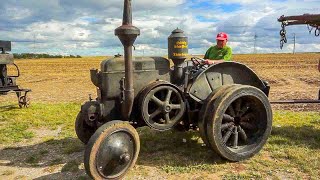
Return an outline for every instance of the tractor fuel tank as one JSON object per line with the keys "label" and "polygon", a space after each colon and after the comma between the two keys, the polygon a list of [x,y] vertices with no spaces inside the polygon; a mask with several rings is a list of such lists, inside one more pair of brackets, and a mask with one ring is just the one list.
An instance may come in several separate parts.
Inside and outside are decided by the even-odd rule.
{"label": "tractor fuel tank", "polygon": [[[119,98],[123,89],[125,73],[125,63],[123,57],[117,57],[107,60],[101,62],[101,71],[96,73],[92,70],[91,78],[94,84],[100,88],[102,98],[100,99],[105,100],[110,99]],[[158,79],[168,81],[170,81],[170,63],[168,59],[161,57],[133,57],[133,70],[134,88],[135,96],[148,84]]]}

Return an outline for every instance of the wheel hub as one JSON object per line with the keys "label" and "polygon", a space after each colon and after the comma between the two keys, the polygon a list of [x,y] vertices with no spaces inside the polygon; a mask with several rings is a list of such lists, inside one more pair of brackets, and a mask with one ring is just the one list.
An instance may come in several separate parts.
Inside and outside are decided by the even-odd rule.
{"label": "wheel hub", "polygon": [[129,162],[131,158],[132,157],[128,154],[130,153],[125,153],[121,155],[119,159],[120,159],[120,164],[122,165]]}
{"label": "wheel hub", "polygon": [[172,109],[170,105],[165,105],[164,108],[164,112],[166,113],[170,113]]}
{"label": "wheel hub", "polygon": [[96,156],[97,160],[97,164],[98,170],[101,175],[105,177],[110,177],[117,176],[123,172],[129,166],[131,161],[134,154],[134,150],[135,146],[132,138],[129,133],[124,132],[120,131],[112,134],[109,137],[105,138],[100,146],[99,150]]}
{"label": "wheel hub", "polygon": [[234,122],[235,126],[239,126],[240,124],[241,118],[239,117],[234,117]]}

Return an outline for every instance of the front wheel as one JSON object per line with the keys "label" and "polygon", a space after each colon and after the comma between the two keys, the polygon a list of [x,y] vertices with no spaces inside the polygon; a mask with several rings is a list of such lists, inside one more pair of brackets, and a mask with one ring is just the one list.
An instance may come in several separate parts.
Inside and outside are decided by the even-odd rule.
{"label": "front wheel", "polygon": [[134,166],[139,154],[140,148],[140,143],[139,136],[136,130],[128,122],[120,121],[110,121],[99,128],[90,139],[87,146],[85,150],[84,163],[87,174],[94,179],[107,179],[111,180],[120,179],[128,172],[128,170]]}

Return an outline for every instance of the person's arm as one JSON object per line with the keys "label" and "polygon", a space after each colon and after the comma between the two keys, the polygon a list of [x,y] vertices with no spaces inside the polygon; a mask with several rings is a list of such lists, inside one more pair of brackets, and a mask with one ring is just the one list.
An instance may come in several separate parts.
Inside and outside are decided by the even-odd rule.
{"label": "person's arm", "polygon": [[205,59],[205,64],[211,65],[212,64],[216,64],[221,63],[226,61],[222,59],[218,60],[215,60]]}

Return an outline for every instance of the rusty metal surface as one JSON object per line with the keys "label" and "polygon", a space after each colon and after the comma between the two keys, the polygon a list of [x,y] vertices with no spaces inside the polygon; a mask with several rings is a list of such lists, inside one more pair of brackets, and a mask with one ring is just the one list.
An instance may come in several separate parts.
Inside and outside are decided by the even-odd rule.
{"label": "rusty metal surface", "polygon": [[223,85],[234,84],[250,85],[256,87],[261,90],[264,90],[266,87],[259,77],[257,76],[255,72],[245,65],[240,63],[232,62],[226,62],[217,64],[210,67],[201,73],[194,81],[188,91],[191,97],[198,102],[204,101],[210,94],[212,92]]}
{"label": "rusty metal surface", "polygon": [[140,149],[140,141],[139,136],[136,130],[129,123],[117,120],[106,123],[98,129],[90,139],[84,153],[84,166],[87,174],[93,179],[122,179],[128,171],[130,169],[133,167],[138,157]]}
{"label": "rusty metal surface", "polygon": [[132,25],[132,13],[131,0],[124,0],[123,20],[122,25],[115,30],[115,34],[120,40],[124,47],[125,69],[125,77],[124,90],[123,88],[124,94],[122,106],[122,115],[125,120],[129,120],[130,115],[132,110],[134,98],[133,79],[133,75],[132,54],[132,50],[133,44],[138,36],[140,35],[140,29]]}
{"label": "rusty metal surface", "polygon": [[[144,88],[139,96],[138,108],[141,115],[139,124],[145,124],[155,130],[161,131],[165,131],[171,129],[178,123],[179,123],[185,112],[186,106],[183,94],[179,89],[179,88],[175,86],[169,82],[161,81],[155,81]],[[145,123],[141,122],[142,118]]]}
{"label": "rusty metal surface", "polygon": [[264,93],[252,86],[240,85],[236,85],[227,89],[215,99],[211,99],[207,106],[207,115],[205,118],[207,129],[207,138],[210,147],[223,157],[231,161],[238,161],[250,158],[260,151],[266,142],[271,132],[272,126],[272,109],[268,100]]}
{"label": "rusty metal surface", "polygon": [[[169,60],[162,57],[136,57],[133,61],[133,65],[134,69],[132,75],[134,80],[133,88],[135,89],[134,96],[136,96],[142,88],[146,86],[150,82],[159,79],[167,81],[170,81],[170,65]],[[121,85],[120,81],[124,76],[125,71],[123,58],[115,58],[108,60],[101,62],[101,79],[98,81],[101,82],[102,100],[106,100],[112,98],[118,98],[121,94]]]}
{"label": "rusty metal surface", "polygon": [[303,14],[305,15],[293,16],[285,16],[283,15],[277,20],[282,23],[281,24],[280,37],[281,35],[280,44],[280,48],[282,49],[284,44],[287,43],[286,30],[286,26],[297,25],[303,25],[303,24],[307,25],[310,34],[313,29],[314,29],[314,35],[316,36],[320,36],[320,14]]}
{"label": "rusty metal surface", "polygon": [[101,76],[99,71],[98,73],[98,69],[90,69],[90,75],[92,83],[97,87],[101,87]]}
{"label": "rusty metal surface", "polygon": [[280,22],[288,21],[290,23],[294,23],[295,21],[299,22],[303,24],[307,24],[320,25],[320,14],[303,14],[305,15],[291,16],[284,16],[284,15],[279,18],[278,19],[279,23]]}
{"label": "rusty metal surface", "polygon": [[[161,57],[134,57],[133,60],[133,69],[134,71],[145,70],[156,70],[160,71],[161,74],[168,73],[170,64],[169,60],[165,58]],[[124,58],[120,57],[121,58],[114,58],[105,60],[101,62],[101,72],[109,73],[118,72],[123,72],[125,71],[124,62]]]}
{"label": "rusty metal surface", "polygon": [[[125,76],[124,57],[120,57],[118,58],[114,58],[107,60],[101,62],[101,71],[91,70],[91,78],[98,86],[99,101],[103,107],[102,115],[105,122],[110,121],[116,119],[121,119],[121,102],[123,83],[123,77]],[[133,60],[133,77],[134,81],[133,88],[135,89],[134,94],[134,98],[138,98],[137,97],[140,91],[150,83],[155,81],[157,79],[165,80],[166,81],[170,81],[170,65],[169,60],[162,57],[134,57]]]}

